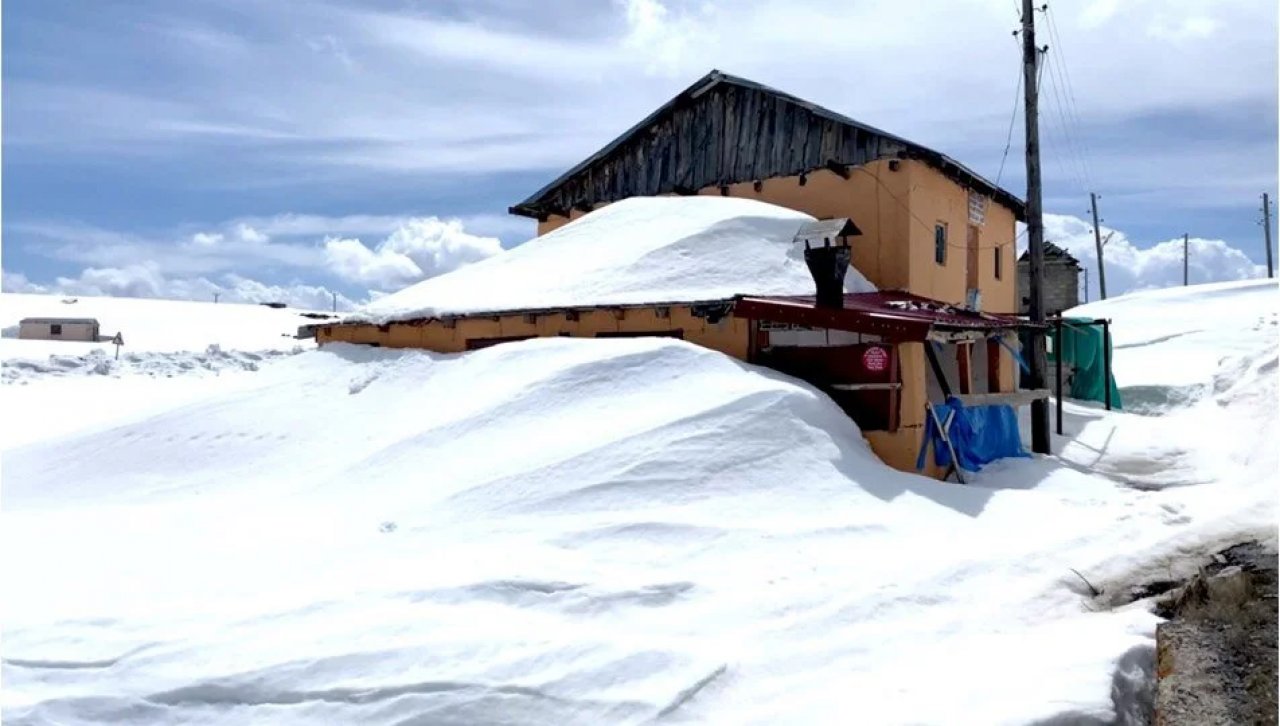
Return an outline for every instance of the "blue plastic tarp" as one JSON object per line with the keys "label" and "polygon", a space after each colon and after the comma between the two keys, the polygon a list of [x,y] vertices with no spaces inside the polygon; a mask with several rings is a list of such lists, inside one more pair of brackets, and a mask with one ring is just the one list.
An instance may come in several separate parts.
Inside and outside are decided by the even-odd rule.
{"label": "blue plastic tarp", "polygon": [[[946,403],[933,406],[938,422],[945,422],[948,416],[955,413],[947,431],[960,468],[966,471],[976,472],[988,463],[1002,458],[1030,456],[1023,449],[1015,410],[1009,405],[990,405],[966,407],[957,398],[949,397]],[[933,447],[935,464],[945,468],[951,464],[951,454],[934,420],[931,416],[926,422],[924,439],[917,461],[917,470],[923,469],[929,447]]]}

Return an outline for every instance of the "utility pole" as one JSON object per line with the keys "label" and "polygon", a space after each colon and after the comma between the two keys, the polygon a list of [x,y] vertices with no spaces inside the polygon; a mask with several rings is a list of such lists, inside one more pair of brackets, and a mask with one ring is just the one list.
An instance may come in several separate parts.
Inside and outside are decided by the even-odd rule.
{"label": "utility pole", "polygon": [[331,292],[333,301],[332,305],[332,309],[336,314],[337,309],[336,292]]}
{"label": "utility pole", "polygon": [[[1022,48],[1027,189],[1026,208],[1030,274],[1029,285],[1031,322],[1044,326],[1045,322],[1044,293],[1044,238],[1038,121],[1038,50],[1035,43],[1034,12],[1033,0],[1022,0]],[[1037,453],[1050,454],[1049,408],[1047,399],[1037,398],[1031,403],[1032,450]],[[1042,327],[1032,333],[1029,378],[1032,389],[1044,389],[1047,364],[1045,335]]]}
{"label": "utility pole", "polygon": [[219,301],[220,293],[216,292],[214,294],[213,292],[214,301],[215,305]]}
{"label": "utility pole", "polygon": [[1189,282],[1188,268],[1189,250],[1189,246],[1188,241],[1189,237],[1189,233],[1184,233],[1184,261],[1183,270],[1184,286],[1188,286]]}
{"label": "utility pole", "polygon": [[1097,205],[1097,193],[1090,192],[1092,212],[1097,258],[1099,271],[1100,299],[1104,300],[1107,298],[1105,280],[1105,271],[1103,253],[1103,244],[1100,233],[1099,221]]}
{"label": "utility pole", "polygon": [[1088,268],[1086,267],[1082,269],[1084,276],[1084,302],[1087,303],[1089,302],[1089,297]]}
{"label": "utility pole", "polygon": [[1266,257],[1268,278],[1274,278],[1272,250],[1271,232],[1270,209],[1270,203],[1268,194],[1264,192],[1262,195],[1264,236],[1266,249]]}

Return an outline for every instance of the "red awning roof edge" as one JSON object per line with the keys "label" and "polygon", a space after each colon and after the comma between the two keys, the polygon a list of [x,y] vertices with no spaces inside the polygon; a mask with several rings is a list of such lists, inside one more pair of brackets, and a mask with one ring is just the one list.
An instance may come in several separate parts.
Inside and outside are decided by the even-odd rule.
{"label": "red awning roof edge", "polygon": [[881,336],[899,342],[925,341],[932,331],[994,333],[1040,327],[1015,316],[970,311],[936,300],[904,292],[883,291],[870,293],[845,293],[843,308],[817,307],[812,296],[743,296],[736,299],[733,314],[739,317]]}

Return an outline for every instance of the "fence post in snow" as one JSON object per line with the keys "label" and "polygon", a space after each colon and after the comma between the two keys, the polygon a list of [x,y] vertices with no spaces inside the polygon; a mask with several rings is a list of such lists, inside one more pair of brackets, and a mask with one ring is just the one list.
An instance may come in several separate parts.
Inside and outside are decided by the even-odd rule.
{"label": "fence post in snow", "polygon": [[1104,397],[1105,407],[1107,411],[1112,410],[1112,404],[1111,383],[1112,379],[1111,360],[1111,337],[1109,325],[1111,321],[1107,319],[1102,320],[1103,332],[1104,381]]}
{"label": "fence post in snow", "polygon": [[1273,266],[1270,209],[1270,202],[1268,194],[1264,192],[1262,195],[1263,207],[1263,222],[1267,269],[1267,275],[1269,279],[1274,278]]}

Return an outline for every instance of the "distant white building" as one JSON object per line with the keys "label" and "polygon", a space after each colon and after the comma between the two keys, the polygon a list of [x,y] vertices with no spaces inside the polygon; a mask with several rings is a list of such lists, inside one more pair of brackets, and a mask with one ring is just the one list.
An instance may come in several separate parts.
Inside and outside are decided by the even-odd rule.
{"label": "distant white building", "polygon": [[98,342],[100,327],[97,319],[87,318],[27,318],[20,321],[18,338],[23,339],[37,339]]}

